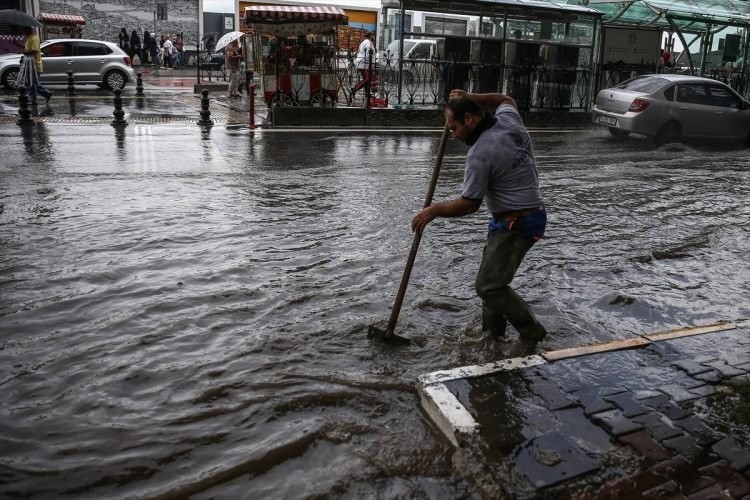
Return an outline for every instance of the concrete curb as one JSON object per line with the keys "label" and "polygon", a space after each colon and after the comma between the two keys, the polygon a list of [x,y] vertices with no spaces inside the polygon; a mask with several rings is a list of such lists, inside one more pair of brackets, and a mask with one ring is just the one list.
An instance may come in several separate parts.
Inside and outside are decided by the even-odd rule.
{"label": "concrete curb", "polygon": [[656,342],[738,328],[734,322],[720,321],[708,325],[690,326],[664,332],[649,334],[633,338],[555,351],[549,351],[527,357],[507,359],[487,364],[461,367],[429,373],[419,377],[416,386],[420,395],[422,408],[437,427],[454,446],[459,447],[480,430],[479,424],[465,407],[449,390],[443,383],[460,379],[480,377],[508,371],[525,369],[569,358],[628,349],[642,348]]}

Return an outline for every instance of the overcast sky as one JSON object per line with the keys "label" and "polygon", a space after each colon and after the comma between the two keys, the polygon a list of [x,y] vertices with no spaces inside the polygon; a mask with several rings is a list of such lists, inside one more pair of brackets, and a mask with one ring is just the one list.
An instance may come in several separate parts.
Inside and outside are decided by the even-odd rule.
{"label": "overcast sky", "polygon": [[209,12],[230,13],[234,12],[234,0],[203,0],[203,12]]}

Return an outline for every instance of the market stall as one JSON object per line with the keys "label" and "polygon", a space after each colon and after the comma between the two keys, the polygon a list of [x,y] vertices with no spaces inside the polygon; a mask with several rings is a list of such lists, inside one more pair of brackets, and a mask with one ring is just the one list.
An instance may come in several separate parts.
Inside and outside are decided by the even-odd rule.
{"label": "market stall", "polygon": [[336,102],[339,84],[336,63],[336,27],[347,24],[348,19],[345,13],[337,7],[316,5],[312,6],[253,5],[245,8],[244,19],[245,27],[252,36],[255,56],[253,62],[255,71],[260,77],[264,101],[270,106],[298,105],[330,107]]}
{"label": "market stall", "polygon": [[87,23],[83,16],[41,12],[37,19],[43,24],[41,40],[46,40],[60,38],[81,38],[81,27]]}

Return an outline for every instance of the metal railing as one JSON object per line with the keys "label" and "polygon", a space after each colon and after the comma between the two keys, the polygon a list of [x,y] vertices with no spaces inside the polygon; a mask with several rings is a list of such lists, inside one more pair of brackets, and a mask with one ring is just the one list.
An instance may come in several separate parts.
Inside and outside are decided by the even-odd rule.
{"label": "metal railing", "polygon": [[224,54],[213,54],[209,51],[204,49],[197,52],[196,60],[198,75],[198,82],[201,83],[205,80],[211,82],[214,78],[218,81],[220,77],[226,82],[228,74],[224,64]]}
{"label": "metal railing", "polygon": [[503,92],[514,98],[523,110],[542,110],[589,109],[592,77],[591,69],[584,67],[536,66],[477,63],[451,60],[410,58],[400,61],[389,53],[373,59],[365,68],[358,69],[354,53],[340,54],[333,60],[324,61],[317,67],[302,68],[287,64],[277,68],[265,67],[267,88],[274,88],[272,98],[267,92],[266,101],[270,106],[350,106],[363,107],[389,105],[412,107],[434,107],[443,103],[451,89],[460,88],[473,92]]}

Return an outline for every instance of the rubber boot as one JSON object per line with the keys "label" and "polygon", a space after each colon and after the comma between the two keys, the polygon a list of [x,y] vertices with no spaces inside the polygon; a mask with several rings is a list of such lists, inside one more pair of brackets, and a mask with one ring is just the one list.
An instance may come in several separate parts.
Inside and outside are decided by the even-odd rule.
{"label": "rubber boot", "polygon": [[531,310],[527,307],[516,316],[514,316],[508,319],[510,322],[519,333],[519,338],[537,342],[541,341],[547,334],[546,330],[542,324],[538,322]]}
{"label": "rubber boot", "polygon": [[503,315],[495,312],[485,305],[483,303],[482,314],[482,332],[489,332],[494,337],[501,338],[505,336],[507,327],[507,320]]}
{"label": "rubber boot", "polygon": [[536,319],[532,312],[527,307],[517,315],[508,319],[519,333],[519,338],[510,348],[508,354],[509,358],[528,356],[534,353],[537,343],[543,339],[547,334],[546,329]]}

